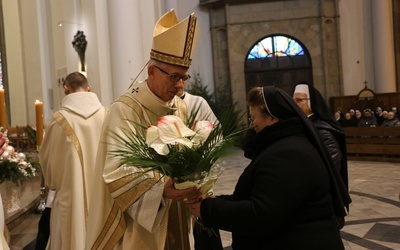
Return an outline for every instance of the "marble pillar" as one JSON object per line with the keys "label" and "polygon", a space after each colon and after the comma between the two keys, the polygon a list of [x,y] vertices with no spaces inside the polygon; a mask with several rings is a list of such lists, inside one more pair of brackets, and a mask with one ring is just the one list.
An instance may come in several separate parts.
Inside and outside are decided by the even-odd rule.
{"label": "marble pillar", "polygon": [[[108,1],[108,7],[110,46],[113,89],[115,97],[117,97],[124,92],[138,75],[140,71],[145,65],[149,59],[152,42],[152,37],[154,25],[160,16],[158,3],[152,1],[144,1],[129,0],[125,1]],[[138,78],[138,80],[143,80],[147,77],[146,68],[143,73]]]}
{"label": "marble pillar", "polygon": [[381,0],[377,1],[371,1],[372,7],[372,17],[373,51],[375,78],[375,89],[376,93],[384,93],[396,91],[396,83],[395,66],[393,29],[391,0]]}

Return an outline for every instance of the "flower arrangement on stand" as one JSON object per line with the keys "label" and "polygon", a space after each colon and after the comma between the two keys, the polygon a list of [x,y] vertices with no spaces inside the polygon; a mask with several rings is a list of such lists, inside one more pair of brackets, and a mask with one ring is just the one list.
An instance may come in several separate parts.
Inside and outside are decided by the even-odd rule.
{"label": "flower arrangement on stand", "polygon": [[7,135],[7,131],[6,131],[1,135],[5,142],[2,146],[1,151],[3,152],[0,156],[0,183],[7,181],[13,182],[17,186],[21,185],[25,181],[32,177],[36,176],[36,171],[38,167],[39,162],[29,162],[28,158],[25,153],[21,152],[17,152],[13,146],[9,145],[9,141]]}
{"label": "flower arrangement on stand", "polygon": [[7,136],[7,131],[3,132],[0,132],[0,179],[0,184],[2,184],[0,191],[3,202],[4,210],[6,214],[11,214],[19,210],[20,210],[21,198],[21,194],[24,187],[23,183],[31,177],[37,176],[36,171],[39,165],[39,162],[29,162],[28,158],[25,153],[21,152],[17,152],[13,146],[9,145],[9,140]]}

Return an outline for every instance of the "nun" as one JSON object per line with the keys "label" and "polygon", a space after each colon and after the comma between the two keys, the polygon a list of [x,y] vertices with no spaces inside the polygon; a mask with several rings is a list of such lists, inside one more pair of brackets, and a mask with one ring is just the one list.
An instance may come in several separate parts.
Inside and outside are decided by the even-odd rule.
{"label": "nun", "polygon": [[332,171],[333,162],[315,128],[310,120],[287,93],[274,86],[252,88],[248,94],[247,100],[251,117],[249,119],[255,132],[255,138],[251,140],[252,160],[240,176],[235,188],[233,194],[207,198],[197,203],[189,204],[189,209],[194,216],[201,217],[205,226],[213,227],[232,232],[232,249],[320,249],[333,250],[344,249],[339,231],[332,218],[336,216],[346,216],[346,207],[351,201],[345,186],[341,180],[338,171]]}

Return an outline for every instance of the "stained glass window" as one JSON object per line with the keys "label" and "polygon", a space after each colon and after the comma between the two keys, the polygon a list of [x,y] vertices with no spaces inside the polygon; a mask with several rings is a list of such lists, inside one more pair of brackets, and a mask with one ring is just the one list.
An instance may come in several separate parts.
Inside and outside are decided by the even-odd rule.
{"label": "stained glass window", "polygon": [[248,55],[248,59],[262,58],[278,56],[289,56],[304,55],[304,52],[302,46],[292,38],[284,36],[271,36],[273,37],[268,37],[264,39],[259,42],[253,47]]}
{"label": "stained glass window", "polygon": [[259,86],[270,86],[275,85],[289,92],[292,91],[293,87],[297,82],[304,81],[312,82],[312,68],[311,59],[305,46],[301,44],[301,42],[293,37],[278,34],[265,37],[257,42],[250,48],[245,61],[246,91],[249,91],[252,87]]}

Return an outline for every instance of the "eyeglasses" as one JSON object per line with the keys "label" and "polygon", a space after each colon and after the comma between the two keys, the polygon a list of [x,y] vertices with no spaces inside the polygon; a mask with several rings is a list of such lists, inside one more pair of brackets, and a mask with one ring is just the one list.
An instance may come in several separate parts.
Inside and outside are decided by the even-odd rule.
{"label": "eyeglasses", "polygon": [[183,81],[183,82],[187,82],[191,77],[189,74],[185,75],[173,74],[171,74],[165,71],[159,67],[155,65],[153,66],[156,68],[166,75],[169,76],[170,81],[174,83],[178,82],[181,78]]}
{"label": "eyeglasses", "polygon": [[253,123],[255,119],[266,115],[265,112],[264,114],[254,117],[252,117],[252,116],[248,118],[249,122],[252,123]]}
{"label": "eyeglasses", "polygon": [[310,98],[296,98],[293,100],[297,103],[299,103],[305,100],[310,100]]}

